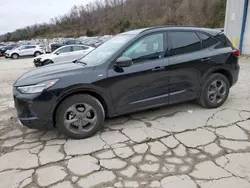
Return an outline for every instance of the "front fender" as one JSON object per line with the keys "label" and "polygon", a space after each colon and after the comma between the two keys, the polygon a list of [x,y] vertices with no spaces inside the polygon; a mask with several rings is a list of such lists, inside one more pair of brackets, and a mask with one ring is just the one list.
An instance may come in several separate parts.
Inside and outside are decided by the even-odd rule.
{"label": "front fender", "polygon": [[62,101],[63,101],[70,96],[77,94],[84,93],[89,94],[97,98],[102,104],[105,103],[104,106],[107,116],[110,117],[116,116],[116,113],[114,108],[112,99],[108,89],[104,89],[94,85],[90,84],[86,84],[80,85],[74,85],[55,93],[60,93],[57,97],[57,99],[55,103],[52,107],[51,109],[53,112],[54,113],[59,105],[60,105]]}

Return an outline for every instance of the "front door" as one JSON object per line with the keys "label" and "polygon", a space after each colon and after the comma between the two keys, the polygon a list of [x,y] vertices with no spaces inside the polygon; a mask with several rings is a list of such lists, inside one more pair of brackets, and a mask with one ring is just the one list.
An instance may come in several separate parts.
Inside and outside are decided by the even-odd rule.
{"label": "front door", "polygon": [[112,66],[108,71],[109,82],[112,83],[110,88],[115,108],[118,114],[122,114],[143,109],[150,107],[153,107],[168,103],[168,83],[169,81],[166,72],[168,64],[168,59],[164,57],[164,53],[166,48],[165,37],[165,33],[153,33],[155,34],[148,35],[141,38],[131,45],[121,56],[125,56],[131,58],[133,61],[133,65],[129,67],[123,68],[119,68]]}
{"label": "front door", "polygon": [[29,48],[28,50],[28,46],[23,46],[19,48],[18,54],[21,56],[26,56],[28,52]]}

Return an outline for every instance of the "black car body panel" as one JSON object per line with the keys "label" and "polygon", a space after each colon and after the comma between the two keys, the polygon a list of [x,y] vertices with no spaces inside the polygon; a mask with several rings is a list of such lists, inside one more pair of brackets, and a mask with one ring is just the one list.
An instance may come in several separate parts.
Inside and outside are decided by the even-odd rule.
{"label": "black car body panel", "polygon": [[[122,35],[133,35],[133,37],[102,64],[97,64],[93,66],[80,63],[53,64],[30,71],[23,75],[15,82],[13,91],[15,102],[21,122],[29,127],[49,128],[53,128],[56,123],[55,120],[56,111],[61,102],[69,96],[79,93],[86,93],[94,96],[102,103],[107,117],[112,117],[144,109],[195,99],[199,96],[201,87],[207,77],[213,73],[218,72],[224,74],[229,80],[231,86],[237,82],[239,71],[238,58],[233,53],[234,48],[229,44],[227,45],[223,44],[218,35],[224,35],[219,31],[206,29],[187,27],[161,27],[136,30],[121,34]],[[146,56],[147,60],[132,64],[132,66],[121,68],[115,65],[116,60],[132,46],[141,39],[154,34],[158,34],[163,37],[163,49],[162,53],[153,54],[154,56]],[[60,79],[55,85],[41,93],[31,94],[22,94],[17,88],[21,86],[33,85],[50,79]],[[171,32],[192,32],[192,36],[197,37],[196,43],[186,47],[177,47],[171,37]],[[183,53],[184,48],[199,49],[192,52]],[[207,39],[202,40],[203,33]]]}

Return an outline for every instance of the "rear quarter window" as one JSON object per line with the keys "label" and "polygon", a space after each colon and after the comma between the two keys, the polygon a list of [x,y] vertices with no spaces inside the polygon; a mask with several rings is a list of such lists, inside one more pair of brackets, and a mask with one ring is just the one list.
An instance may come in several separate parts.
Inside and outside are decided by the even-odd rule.
{"label": "rear quarter window", "polygon": [[203,48],[208,48],[215,45],[219,43],[220,42],[210,36],[207,35],[203,33],[198,33],[198,34],[200,37],[202,41],[202,48],[205,49]]}
{"label": "rear quarter window", "polygon": [[233,47],[232,43],[231,42],[223,33],[220,33],[214,37],[221,42],[220,43],[218,46],[215,47],[218,48],[229,47]]}

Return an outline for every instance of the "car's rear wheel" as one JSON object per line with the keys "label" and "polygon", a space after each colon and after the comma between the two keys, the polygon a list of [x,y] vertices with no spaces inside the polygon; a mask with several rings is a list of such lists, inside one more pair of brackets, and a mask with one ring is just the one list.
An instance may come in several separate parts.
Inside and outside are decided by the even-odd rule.
{"label": "car's rear wheel", "polygon": [[42,54],[41,53],[41,52],[38,51],[34,53],[35,58],[36,57]]}
{"label": "car's rear wheel", "polygon": [[13,53],[11,57],[14,59],[18,59],[19,57],[19,55],[15,53],[14,54]]}
{"label": "car's rear wheel", "polygon": [[199,99],[198,100],[200,104],[204,107],[209,108],[217,108],[221,106],[227,99],[229,94],[230,86],[228,79],[223,75],[218,73],[215,73],[208,77],[208,79],[204,82]]}
{"label": "car's rear wheel", "polygon": [[100,130],[104,122],[105,116],[104,110],[102,104],[95,98],[89,95],[83,94],[78,94],[65,99],[60,105],[57,110],[56,115],[56,121],[59,131],[63,133],[63,134],[72,138],[77,139],[87,138],[93,135]]}

